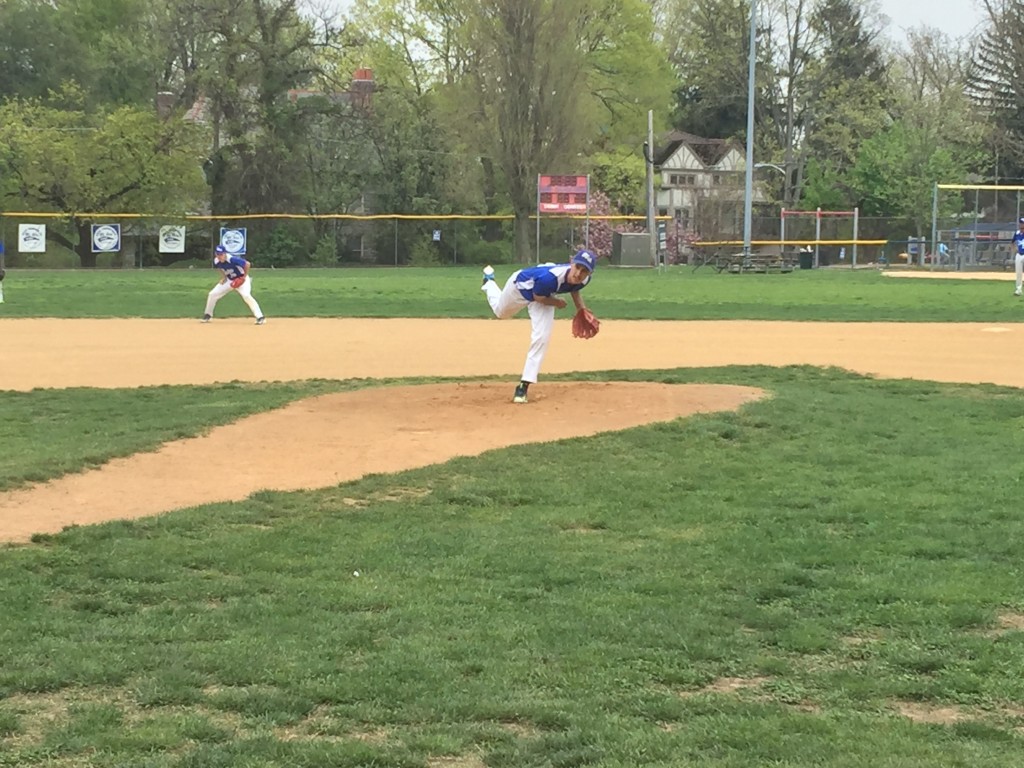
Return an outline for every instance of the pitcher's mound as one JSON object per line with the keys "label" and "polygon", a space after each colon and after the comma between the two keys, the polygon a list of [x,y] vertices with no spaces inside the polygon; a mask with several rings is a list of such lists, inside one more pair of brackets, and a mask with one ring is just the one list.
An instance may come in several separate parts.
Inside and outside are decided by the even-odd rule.
{"label": "pitcher's mound", "polygon": [[511,404],[512,384],[465,382],[453,384],[382,387],[310,398],[212,430],[207,435],[166,444],[156,451],[116,460],[96,469],[6,494],[0,499],[0,541],[26,541],[35,533],[55,533],[69,525],[140,517],[213,502],[242,500],[256,491],[311,489],[333,486],[372,473],[386,473],[421,467],[506,446],[597,434],[700,413],[733,409],[764,396],[763,390],[742,386],[608,382],[544,382],[532,386],[528,405]]}

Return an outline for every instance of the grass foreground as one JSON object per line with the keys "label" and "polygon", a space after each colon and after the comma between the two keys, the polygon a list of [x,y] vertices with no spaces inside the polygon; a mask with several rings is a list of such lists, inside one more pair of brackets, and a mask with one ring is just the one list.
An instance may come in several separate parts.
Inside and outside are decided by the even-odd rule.
{"label": "grass foreground", "polygon": [[[738,368],[615,373],[617,379],[738,383],[767,388],[773,396],[734,413],[711,414],[578,440],[516,447],[313,492],[260,492],[244,502],[184,510],[154,518],[73,529],[0,552],[0,766],[351,767],[703,766],[723,767],[1012,766],[1024,763],[1024,611],[1019,544],[1024,538],[1020,501],[1024,400],[1015,389],[867,379],[835,370]],[[109,393],[38,392],[0,399],[0,423],[13,419],[27,450],[0,463],[0,488],[57,474],[76,464],[150,445],[156,434],[194,434],[219,418],[179,406],[209,397],[201,388],[162,387]],[[253,406],[264,409],[334,383],[266,387]],[[24,415],[60,403],[77,421],[53,441],[54,425]],[[165,414],[151,420],[126,417],[143,410]]]}

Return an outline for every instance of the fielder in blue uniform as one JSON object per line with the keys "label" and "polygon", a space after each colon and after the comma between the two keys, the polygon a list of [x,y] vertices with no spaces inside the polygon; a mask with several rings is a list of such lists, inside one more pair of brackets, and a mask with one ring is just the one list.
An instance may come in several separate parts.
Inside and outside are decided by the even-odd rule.
{"label": "fielder in blue uniform", "polygon": [[531,320],[531,339],[521,379],[514,392],[513,403],[527,403],[527,391],[530,384],[537,381],[541,364],[547,350],[554,324],[555,310],[566,307],[568,303],[558,295],[570,294],[577,310],[586,308],[580,292],[591,280],[597,259],[593,252],[582,248],[567,263],[542,265],[518,270],[509,277],[503,288],[497,287],[494,270],[491,266],[484,267],[482,289],[495,316],[500,319],[511,318],[526,306]]}
{"label": "fielder in blue uniform", "polygon": [[229,254],[223,245],[217,245],[214,253],[213,266],[221,271],[221,279],[209,292],[202,322],[207,323],[212,319],[215,306],[220,299],[232,290],[236,290],[250,309],[256,319],[256,325],[264,325],[265,318],[259,305],[251,292],[250,262],[239,256]]}
{"label": "fielder in blue uniform", "polygon": [[1019,226],[1018,230],[1013,237],[1013,244],[1015,256],[1015,261],[1016,281],[1014,293],[1015,296],[1021,296],[1022,292],[1022,282],[1024,282],[1024,217],[1019,219]]}

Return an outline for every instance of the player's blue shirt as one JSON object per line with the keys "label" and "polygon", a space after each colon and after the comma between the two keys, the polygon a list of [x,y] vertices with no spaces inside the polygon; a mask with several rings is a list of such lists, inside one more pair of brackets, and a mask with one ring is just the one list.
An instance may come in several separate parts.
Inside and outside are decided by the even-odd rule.
{"label": "player's blue shirt", "polygon": [[1016,253],[1020,254],[1024,254],[1024,232],[1018,231],[1013,235],[1013,240],[1016,251]]}
{"label": "player's blue shirt", "polygon": [[566,284],[566,277],[571,267],[570,263],[531,267],[522,269],[515,278],[515,285],[525,299],[532,301],[537,296],[549,296],[559,293],[569,293],[578,291],[589,283],[592,275],[588,274],[582,283],[576,284]]}
{"label": "player's blue shirt", "polygon": [[247,262],[241,257],[233,255],[229,255],[227,259],[221,262],[214,261],[214,266],[223,271],[229,281],[244,276]]}

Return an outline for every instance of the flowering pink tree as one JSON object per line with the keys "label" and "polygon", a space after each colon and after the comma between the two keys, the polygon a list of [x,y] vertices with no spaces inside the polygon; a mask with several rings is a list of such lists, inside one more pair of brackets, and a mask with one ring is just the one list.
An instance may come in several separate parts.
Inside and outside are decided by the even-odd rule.
{"label": "flowering pink tree", "polygon": [[[589,247],[600,257],[611,259],[614,233],[641,233],[646,231],[646,220],[633,218],[628,219],[608,218],[620,215],[612,206],[607,195],[599,190],[592,190],[590,197]],[[700,238],[696,230],[680,228],[675,221],[666,221],[666,260],[668,264],[685,263],[685,257],[691,250],[690,246]],[[574,245],[575,249],[583,246],[584,226],[579,226],[576,230],[576,236],[581,242]]]}
{"label": "flowering pink tree", "polygon": [[[644,232],[646,228],[645,222],[629,219],[603,218],[601,217],[618,216],[619,212],[613,209],[608,197],[605,193],[599,190],[591,190],[589,205],[589,247],[598,257],[611,258],[614,232]],[[577,237],[582,241],[574,246],[578,248],[583,246],[582,242],[584,231],[582,226],[577,229]]]}

